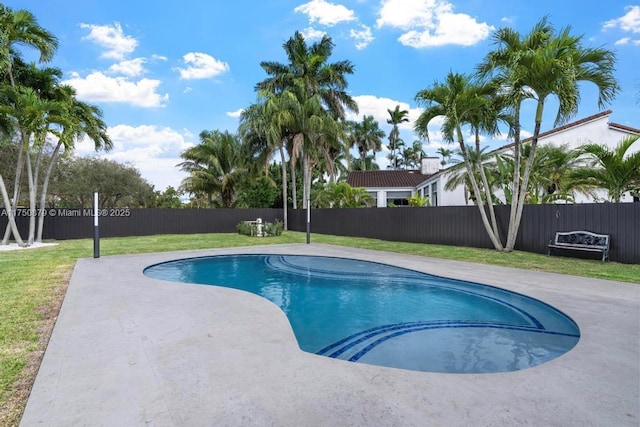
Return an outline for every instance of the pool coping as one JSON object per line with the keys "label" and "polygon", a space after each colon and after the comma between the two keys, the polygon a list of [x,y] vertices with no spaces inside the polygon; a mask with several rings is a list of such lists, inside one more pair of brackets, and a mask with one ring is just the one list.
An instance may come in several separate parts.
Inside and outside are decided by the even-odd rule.
{"label": "pool coping", "polygon": [[[54,426],[81,425],[386,425],[638,425],[640,417],[640,285],[408,255],[319,244],[287,244],[80,259],[76,264],[65,299],[20,425],[44,424]],[[300,351],[286,316],[271,302],[247,292],[219,287],[171,283],[145,277],[141,270],[149,265],[178,258],[237,253],[304,254],[355,258],[399,266],[427,273],[492,285],[537,298],[558,308],[577,322],[582,336],[575,349],[548,363],[522,371],[490,374],[443,374],[411,371],[340,361]]]}

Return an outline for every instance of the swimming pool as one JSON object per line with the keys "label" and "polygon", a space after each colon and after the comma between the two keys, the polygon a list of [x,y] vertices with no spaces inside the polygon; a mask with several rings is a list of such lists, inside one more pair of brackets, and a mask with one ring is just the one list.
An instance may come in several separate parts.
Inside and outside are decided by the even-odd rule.
{"label": "swimming pool", "polygon": [[421,371],[456,373],[483,373],[513,371],[532,367],[559,357],[575,346],[580,337],[579,328],[571,319],[556,309],[536,299],[493,287],[436,276],[379,263],[341,258],[294,255],[223,255],[217,256],[176,260],[147,267],[144,272],[147,276],[169,281],[222,286],[248,291],[266,298],[280,307],[288,317],[301,349],[324,356],[356,362]]}

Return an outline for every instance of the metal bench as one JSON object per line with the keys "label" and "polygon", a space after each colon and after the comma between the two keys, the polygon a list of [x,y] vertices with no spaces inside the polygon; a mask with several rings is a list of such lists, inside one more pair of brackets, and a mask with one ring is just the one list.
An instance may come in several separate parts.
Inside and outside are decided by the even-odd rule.
{"label": "metal bench", "polygon": [[555,235],[555,239],[550,241],[548,247],[548,255],[551,255],[552,249],[562,249],[601,253],[603,262],[609,259],[609,249],[610,237],[609,235],[593,233],[588,231],[573,231],[569,232],[557,232]]}

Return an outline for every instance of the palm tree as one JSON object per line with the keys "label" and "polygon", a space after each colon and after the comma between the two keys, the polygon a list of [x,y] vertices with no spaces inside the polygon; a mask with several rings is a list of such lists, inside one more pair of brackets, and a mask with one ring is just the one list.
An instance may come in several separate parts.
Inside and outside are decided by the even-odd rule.
{"label": "palm tree", "polygon": [[341,183],[328,183],[318,194],[314,202],[316,207],[325,208],[348,208],[371,207],[374,202],[374,198],[362,187],[353,188],[347,182]]}
{"label": "palm tree", "polygon": [[541,203],[550,203],[561,200],[572,202],[575,200],[574,191],[578,191],[583,193],[587,192],[586,188],[578,183],[571,179],[571,173],[580,166],[580,150],[570,150],[567,145],[556,146],[552,144],[539,147],[536,157],[532,174],[533,179],[530,188],[536,187],[542,190]]}
{"label": "palm tree", "polygon": [[[24,163],[17,165],[14,195],[15,196],[13,210],[18,202],[19,190],[22,169],[26,168],[29,192],[29,205],[32,212],[36,212],[36,206],[38,175],[41,157],[41,148],[52,124],[60,124],[64,122],[64,107],[60,102],[42,99],[34,89],[20,86],[15,87],[5,86],[0,91],[2,97],[9,101],[5,104],[0,106],[0,114],[7,115],[13,118],[19,131],[20,150],[23,154]],[[35,215],[30,215],[29,220],[29,232],[27,245],[31,245],[35,238]],[[8,236],[6,232],[3,244],[8,243]],[[35,164],[32,160],[32,151],[36,155]],[[34,147],[30,145],[33,139]]]}
{"label": "palm tree", "polygon": [[594,188],[605,188],[612,202],[619,203],[624,193],[629,192],[637,195],[640,190],[640,151],[627,155],[631,146],[637,142],[640,137],[639,135],[625,137],[616,148],[611,149],[605,145],[591,143],[583,146],[579,150],[586,158],[589,163],[587,166],[576,169],[571,174],[571,178],[584,185]]}
{"label": "palm tree", "polygon": [[415,140],[410,147],[405,147],[401,154],[400,165],[405,169],[416,169],[420,167],[420,163],[422,158],[426,155],[422,147],[422,142],[418,140]]}
{"label": "palm tree", "polygon": [[520,164],[520,114],[522,102],[526,99],[533,99],[536,103],[535,122],[533,135],[531,139],[531,151],[521,178],[517,167],[513,182],[513,200],[511,206],[509,229],[505,250],[509,251],[513,250],[518,231],[541,126],[545,103],[549,96],[554,95],[558,100],[559,105],[554,127],[563,124],[577,112],[580,95],[579,82],[592,82],[598,87],[598,104],[601,109],[613,100],[620,88],[614,76],[615,66],[615,55],[612,51],[602,48],[586,48],[582,46],[582,36],[571,36],[569,26],[557,33],[544,16],[529,33],[523,36],[513,29],[505,28],[498,30],[493,38],[498,48],[489,53],[478,69],[479,75],[484,77],[493,76],[496,83],[507,97],[514,112],[514,149],[515,163]]}
{"label": "palm tree", "polygon": [[240,167],[241,159],[241,145],[237,136],[228,132],[212,131],[205,131],[200,132],[200,144],[190,148],[183,152],[181,156],[185,161],[179,164],[182,170],[191,174],[182,181],[181,188],[193,194],[207,194],[210,206],[229,208],[234,206],[236,187],[245,171]]}
{"label": "palm tree", "polygon": [[[53,57],[58,45],[56,37],[39,25],[36,18],[31,12],[24,10],[15,11],[0,3],[0,75],[7,76],[11,87],[17,90],[13,70],[13,62],[19,58],[19,54],[15,49],[17,45],[32,47],[40,52],[40,62],[47,62]],[[19,186],[24,162],[25,152],[24,139],[22,139],[17,162],[15,183]],[[10,218],[14,216],[18,201],[18,197],[14,197],[12,206],[7,206],[7,211]],[[8,243],[9,233],[5,233],[2,244]],[[22,241],[21,237],[14,232],[14,239]],[[29,132],[25,130],[19,129],[23,136]],[[14,196],[17,196],[16,192],[14,189]],[[4,185],[4,180],[0,184]],[[2,188],[5,193],[6,188]]]}
{"label": "palm tree", "polygon": [[[451,191],[460,186],[464,187],[465,202],[470,200],[476,203],[476,195],[468,193],[472,187],[467,168],[463,159],[453,158],[450,162],[454,165],[448,169],[447,176],[448,177],[444,187],[445,190]],[[479,152],[475,150],[473,146],[467,145],[466,150],[468,156],[471,164],[476,164],[481,163],[487,177],[493,177],[486,182],[490,187],[491,191],[499,185],[499,170],[498,166],[487,151],[489,147],[483,147]],[[480,173],[476,167],[472,170],[475,175],[476,182],[481,182]],[[449,150],[453,152],[451,156],[457,156],[462,158],[462,154],[459,149],[455,151]],[[482,199],[486,204],[486,193],[483,187],[481,193]],[[491,197],[494,202],[498,201],[496,197]]]}
{"label": "palm tree", "polygon": [[259,163],[263,163],[265,172],[268,173],[270,161],[276,151],[280,152],[280,157],[282,184],[283,212],[283,222],[284,230],[288,230],[288,199],[287,176],[286,145],[286,124],[288,120],[287,112],[278,105],[279,96],[273,95],[265,95],[261,103],[253,104],[242,113],[240,121],[239,133],[243,141],[243,145],[251,158],[258,157]]}
{"label": "palm tree", "polygon": [[367,155],[364,159],[360,158],[351,158],[351,170],[378,170],[381,168],[376,161],[375,155]]}
{"label": "palm tree", "polygon": [[396,152],[400,149],[402,140],[399,137],[399,124],[409,121],[408,116],[409,112],[406,110],[400,110],[400,106],[396,104],[395,110],[387,109],[390,116],[387,123],[392,125],[392,129],[388,136],[389,140],[389,148],[391,152],[389,158],[393,162],[391,165],[394,170],[398,168]]}
{"label": "palm tree", "polygon": [[364,160],[367,156],[369,151],[373,151],[374,157],[376,152],[381,150],[382,144],[382,139],[385,135],[385,132],[379,128],[379,125],[372,115],[366,116],[366,114],[363,118],[362,122],[354,122],[352,125],[352,142],[357,147],[360,157],[362,166],[365,164]]}
{"label": "palm tree", "polygon": [[448,161],[454,153],[453,150],[448,149],[443,147],[441,147],[436,150],[436,153],[440,155],[442,157],[441,164],[442,167],[446,166],[446,165]]}
{"label": "palm tree", "polygon": [[287,64],[265,61],[260,64],[269,77],[255,86],[260,94],[270,93],[277,95],[283,95],[295,118],[292,128],[297,128],[296,137],[289,140],[293,147],[289,152],[293,160],[294,152],[302,152],[304,178],[303,207],[306,207],[311,185],[311,169],[315,163],[313,156],[318,158],[319,148],[315,145],[328,138],[337,137],[338,126],[336,122],[344,118],[346,109],[357,112],[357,105],[351,96],[346,91],[347,86],[346,75],[353,74],[354,68],[353,64],[347,60],[332,63],[328,62],[333,50],[334,45],[330,37],[326,35],[318,42],[308,45],[300,32],[296,32],[283,46],[288,60]]}
{"label": "palm tree", "polygon": [[[473,196],[479,209],[484,226],[496,250],[502,250],[503,246],[500,239],[499,230],[493,208],[492,198],[486,178],[481,178],[485,195],[482,196],[476,176],[485,176],[483,168],[480,162],[480,156],[475,164],[464,141],[462,127],[467,124],[471,125],[474,130],[480,129],[477,117],[490,117],[494,114],[484,111],[494,106],[485,100],[491,95],[491,87],[487,85],[475,84],[469,76],[457,73],[449,72],[445,82],[435,82],[433,86],[419,92],[416,96],[416,101],[426,105],[425,111],[420,115],[415,124],[415,129],[422,137],[429,139],[428,126],[431,121],[437,117],[445,117],[441,129],[445,141],[450,143],[457,140],[461,156],[464,161]],[[491,223],[485,211],[483,199],[488,203]],[[490,129],[488,125],[482,128]],[[481,151],[477,147],[476,152]]]}
{"label": "palm tree", "polygon": [[33,14],[26,10],[19,10],[15,11],[10,8],[0,4],[0,72],[7,74],[11,85],[15,87],[15,82],[12,69],[12,63],[14,59],[18,55],[14,48],[18,45],[32,47],[39,51],[40,56],[39,61],[44,62],[51,60],[58,46],[57,38],[52,34],[39,25],[37,20]]}
{"label": "palm tree", "polygon": [[[43,180],[40,195],[40,208],[45,207],[49,181],[59,153],[63,146],[65,152],[72,150],[78,140],[86,136],[93,142],[95,151],[103,150],[108,151],[112,149],[112,142],[107,132],[107,126],[102,117],[102,110],[98,107],[75,99],[75,89],[65,85],[58,88],[59,101],[63,103],[65,107],[62,129],[58,134],[58,141],[50,157]],[[39,215],[36,242],[41,242],[42,238],[45,215]]]}

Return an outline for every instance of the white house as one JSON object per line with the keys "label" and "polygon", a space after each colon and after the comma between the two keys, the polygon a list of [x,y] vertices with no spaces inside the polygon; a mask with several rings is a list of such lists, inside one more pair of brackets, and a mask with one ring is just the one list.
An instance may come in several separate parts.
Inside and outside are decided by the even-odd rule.
{"label": "white house", "polygon": [[[452,172],[451,168],[439,170],[438,157],[429,157],[422,160],[421,170],[358,171],[350,172],[346,180],[351,186],[364,187],[376,198],[378,207],[385,207],[391,202],[399,206],[406,205],[406,198],[415,193],[429,197],[431,206],[451,206],[473,204],[468,198],[467,191],[462,185],[450,191],[444,188]],[[640,129],[609,122],[612,111],[607,110],[540,134],[538,140],[539,145],[553,144],[557,146],[566,145],[571,149],[589,143],[604,144],[612,148],[616,147],[624,137],[631,135],[640,135]],[[576,203],[594,202],[592,198],[576,193]],[[493,151],[494,154],[511,150],[514,144],[509,144]],[[596,198],[602,200],[606,199],[606,190],[596,192]],[[640,142],[636,142],[628,152],[632,153],[640,150]],[[622,197],[621,202],[632,202],[633,198],[627,193]],[[530,138],[523,141],[527,142]]]}
{"label": "white house", "polygon": [[384,170],[362,171],[350,171],[347,177],[347,182],[353,187],[363,187],[375,198],[377,207],[387,207],[390,203],[399,206],[404,206],[408,205],[407,198],[414,194],[418,185],[425,181],[426,178],[438,172],[438,159],[434,157],[435,161],[435,169],[421,171],[419,170]]}

